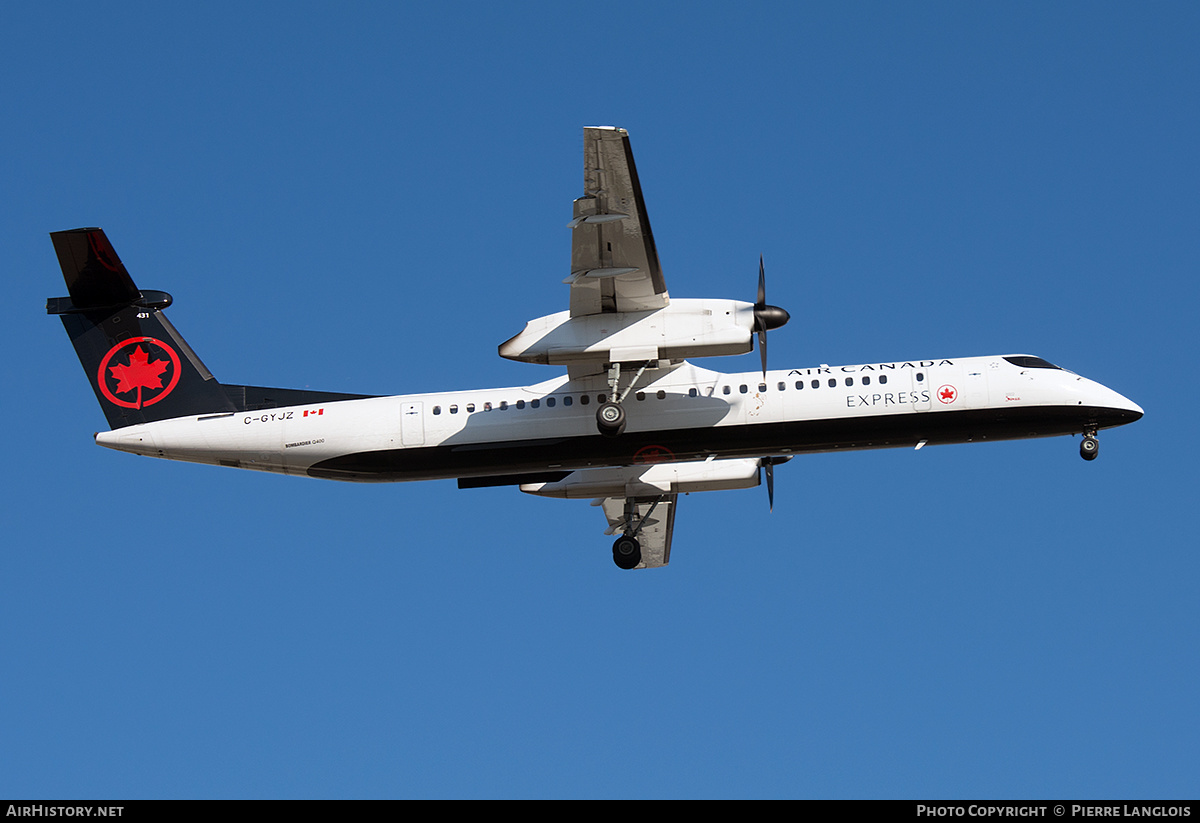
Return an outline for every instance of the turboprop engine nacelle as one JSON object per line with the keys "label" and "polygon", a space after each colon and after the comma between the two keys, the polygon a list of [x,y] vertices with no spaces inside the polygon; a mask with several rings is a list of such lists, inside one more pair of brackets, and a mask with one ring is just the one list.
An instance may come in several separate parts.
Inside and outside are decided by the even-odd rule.
{"label": "turboprop engine nacelle", "polygon": [[607,313],[572,318],[567,311],[545,316],[528,322],[524,330],[499,346],[499,354],[508,359],[539,364],[562,365],[584,362],[620,362],[681,359],[742,354],[751,351],[755,320],[755,305],[733,300],[678,299],[655,311]]}
{"label": "turboprop engine nacelle", "polygon": [[576,470],[561,480],[554,482],[520,484],[520,491],[541,496],[568,498],[641,497],[663,494],[750,488],[759,485],[759,459],[755,458],[732,459],[655,464],[648,466],[620,467]]}

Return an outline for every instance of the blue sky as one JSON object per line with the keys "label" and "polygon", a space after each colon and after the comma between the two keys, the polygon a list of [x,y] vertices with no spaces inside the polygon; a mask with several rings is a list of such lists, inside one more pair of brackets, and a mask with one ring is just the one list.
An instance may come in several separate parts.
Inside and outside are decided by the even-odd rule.
{"label": "blue sky", "polygon": [[[0,131],[4,160],[0,229],[9,273],[5,420],[9,438],[0,630],[0,795],[35,797],[1197,797],[1200,748],[1194,412],[1200,221],[1200,9],[1189,3],[515,4],[53,3],[4,7]],[[219,378],[229,382],[388,394],[540,382],[553,370],[501,361],[495,348],[531,318],[566,308],[570,203],[581,191],[581,126],[628,127],[671,294],[753,300],[758,254],[766,256],[769,297],[793,316],[770,340],[773,367],[1030,351],[1111,386],[1147,409],[1140,423],[1103,434],[1100,460],[1085,464],[1073,439],[802,457],[777,470],[775,513],[761,488],[681,499],[670,568],[627,575],[613,567],[601,515],[582,502],[541,500],[504,488],[460,492],[453,483],[346,485],[149,460],[95,448],[90,435],[105,422],[60,325],[41,305],[64,290],[48,231],[102,225],[139,285],[173,293],[172,320]],[[703,363],[726,372],[757,368],[754,354]]]}

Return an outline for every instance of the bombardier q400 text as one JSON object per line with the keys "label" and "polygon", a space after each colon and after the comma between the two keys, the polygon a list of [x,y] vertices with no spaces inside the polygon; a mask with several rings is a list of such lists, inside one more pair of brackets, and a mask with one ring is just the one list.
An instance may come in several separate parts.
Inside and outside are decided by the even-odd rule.
{"label": "bombardier q400 text", "polygon": [[[1026,354],[767,370],[766,334],[789,320],[787,311],[766,303],[761,259],[757,301],[668,298],[626,130],[609,127],[584,129],[584,193],[574,204],[568,310],[536,319],[498,348],[501,357],[566,368],[566,373],[532,386],[385,397],[220,384],[163,314],[171,296],[137,288],[101,229],[87,228],[51,233],[70,297],[50,298],[46,310],[61,317],[112,430],[94,435],[101,446],[147,456],[337,480],[372,482],[457,478],[461,488],[512,484],[536,496],[592,499],[608,520],[616,565],[624,569],[666,566],[679,493],[754,487],[765,473],[769,498],[773,493],[773,467],[803,453],[1028,438],[1081,433],[1083,458],[1097,457],[1097,431],[1139,420],[1143,409],[1111,389]],[[757,335],[762,370],[726,375],[694,366],[688,358],[746,353]]]}

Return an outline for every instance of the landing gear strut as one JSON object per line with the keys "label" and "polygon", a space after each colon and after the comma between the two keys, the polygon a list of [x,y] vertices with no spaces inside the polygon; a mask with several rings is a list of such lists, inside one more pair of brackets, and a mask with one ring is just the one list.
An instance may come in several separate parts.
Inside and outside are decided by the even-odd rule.
{"label": "landing gear strut", "polygon": [[1084,437],[1080,445],[1080,454],[1083,459],[1090,461],[1095,459],[1098,455],[1099,443],[1094,431],[1085,432]]}
{"label": "landing gear strut", "polygon": [[637,381],[654,360],[643,365],[623,393],[619,391],[620,363],[611,363],[608,372],[608,381],[610,389],[610,400],[604,403],[597,409],[596,416],[597,428],[602,435],[609,437],[619,436],[625,429],[626,423],[626,415],[622,403]]}

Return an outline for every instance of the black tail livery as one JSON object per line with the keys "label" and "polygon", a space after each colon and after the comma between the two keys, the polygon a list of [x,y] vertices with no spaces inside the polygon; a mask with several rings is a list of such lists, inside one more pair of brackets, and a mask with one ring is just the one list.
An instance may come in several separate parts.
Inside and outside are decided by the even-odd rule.
{"label": "black tail livery", "polygon": [[104,233],[100,228],[82,228],[50,233],[70,296],[47,299],[46,313],[60,316],[111,429],[178,417],[225,413],[365,397],[358,395],[220,384],[162,312],[173,300],[166,292],[138,289]]}

